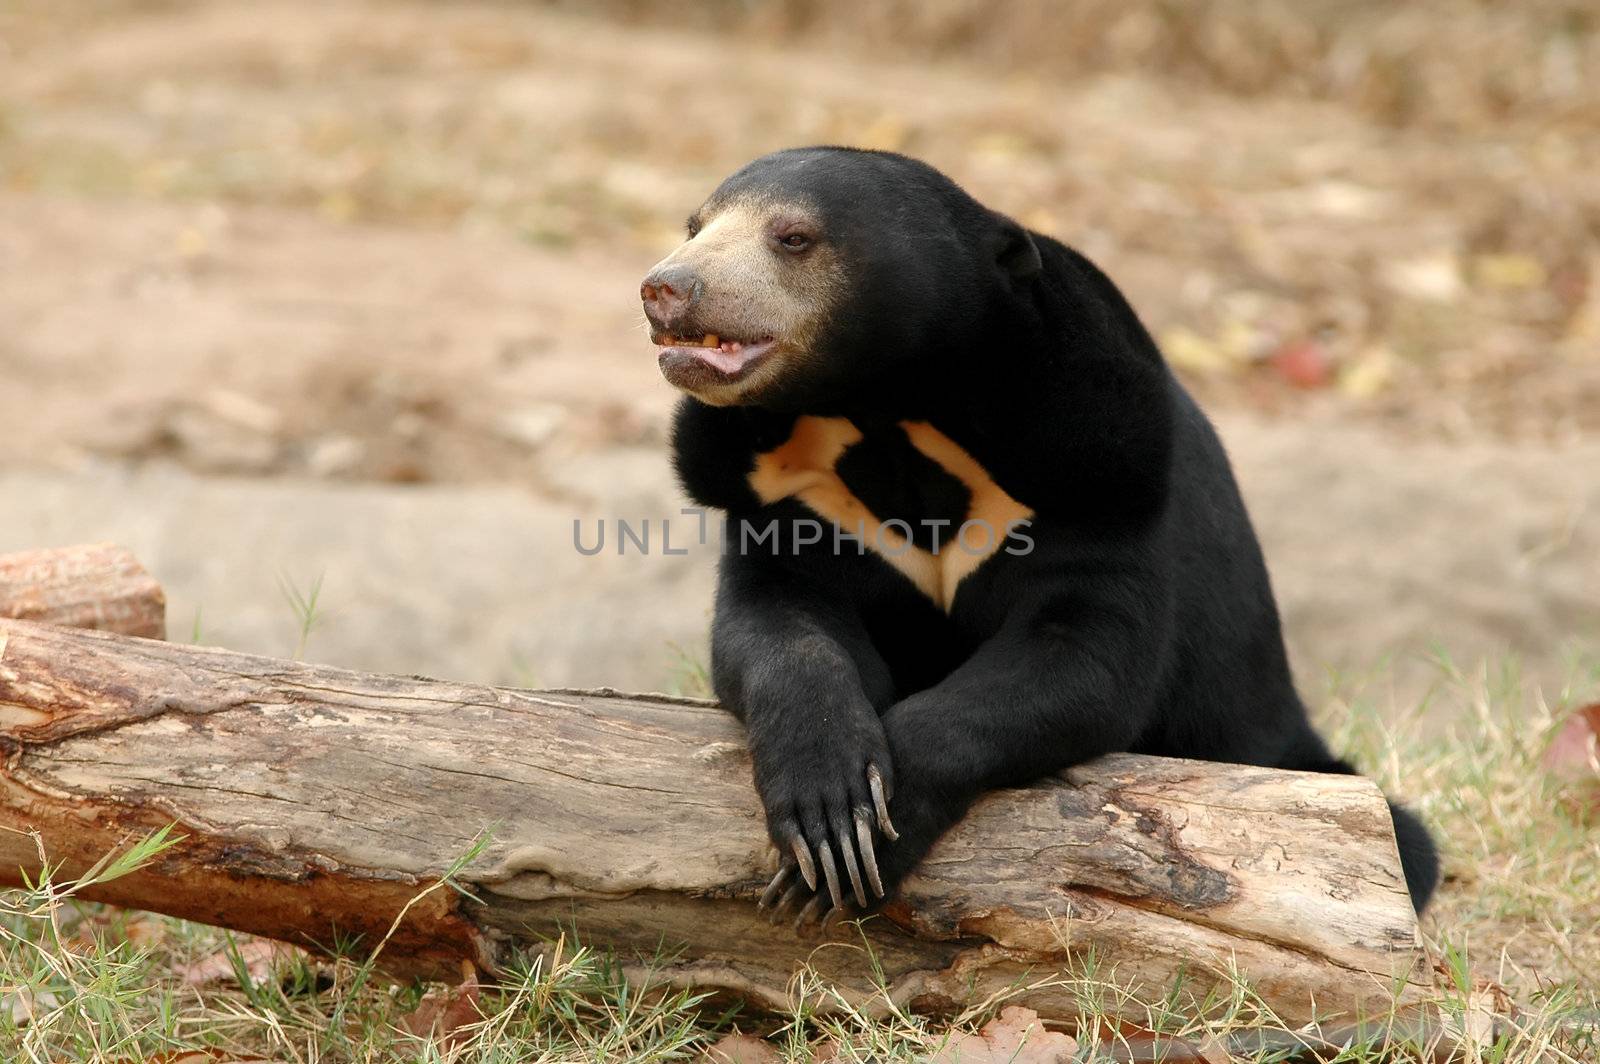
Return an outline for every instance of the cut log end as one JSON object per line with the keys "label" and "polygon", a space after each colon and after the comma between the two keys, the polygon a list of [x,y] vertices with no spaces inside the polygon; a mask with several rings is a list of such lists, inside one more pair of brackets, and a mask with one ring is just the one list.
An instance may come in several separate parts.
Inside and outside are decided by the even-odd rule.
{"label": "cut log end", "polygon": [[162,588],[129,551],[111,543],[0,554],[0,617],[100,630],[154,639],[165,638],[166,599]]}

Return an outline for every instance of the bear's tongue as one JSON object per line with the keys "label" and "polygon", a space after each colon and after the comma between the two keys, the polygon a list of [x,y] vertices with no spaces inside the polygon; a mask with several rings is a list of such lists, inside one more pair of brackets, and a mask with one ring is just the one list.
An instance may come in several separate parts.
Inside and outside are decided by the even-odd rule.
{"label": "bear's tongue", "polygon": [[661,337],[657,340],[664,348],[680,350],[690,354],[696,359],[728,376],[736,375],[751,362],[772,347],[775,341],[770,337],[748,342],[723,339],[715,334],[706,334],[698,339],[679,337]]}
{"label": "bear's tongue", "polygon": [[698,357],[726,374],[734,374],[740,370],[751,355],[740,344],[731,346],[709,347],[697,350]]}

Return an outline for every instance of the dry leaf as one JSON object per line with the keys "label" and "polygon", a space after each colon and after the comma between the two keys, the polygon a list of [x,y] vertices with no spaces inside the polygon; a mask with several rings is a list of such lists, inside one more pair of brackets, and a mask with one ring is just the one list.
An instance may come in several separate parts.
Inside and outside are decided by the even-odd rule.
{"label": "dry leaf", "polygon": [[127,920],[123,928],[124,941],[136,946],[148,945],[153,946],[158,945],[166,940],[170,925],[163,921],[152,916],[134,917]]}
{"label": "dry leaf", "polygon": [[1413,258],[1396,260],[1386,264],[1381,271],[1382,280],[1393,291],[1402,296],[1417,300],[1444,303],[1454,303],[1462,296],[1464,287],[1459,264],[1454,254],[1448,251],[1439,251]]}
{"label": "dry leaf", "polygon": [[1208,1033],[1204,1035],[1194,1047],[1195,1055],[1205,1064],[1229,1064],[1234,1059],[1224,1043],[1216,1036]]}
{"label": "dry leaf", "polygon": [[1471,1046],[1488,1046],[1494,1043],[1504,1020],[1516,1018],[1516,1010],[1508,992],[1500,984],[1485,980],[1477,980],[1469,993],[1459,1016],[1446,1014],[1444,1021],[1446,1030]]}
{"label": "dry leaf", "polygon": [[[305,955],[305,951],[298,947],[269,939],[240,936],[235,939],[239,957],[251,980],[258,983],[269,979],[290,962]],[[234,981],[236,976],[232,951],[225,947],[204,958],[179,969],[179,979],[183,984],[196,987]]]}
{"label": "dry leaf", "polygon": [[836,1039],[828,1038],[813,1049],[812,1064],[835,1064],[841,1059],[842,1047]]}
{"label": "dry leaf", "polygon": [[483,1018],[480,1008],[480,987],[475,967],[469,962],[462,962],[463,980],[455,987],[427,992],[415,1010],[400,1019],[401,1027],[416,1037],[430,1038],[446,1048],[453,1048],[465,1042],[471,1035],[470,1027]]}
{"label": "dry leaf", "polygon": [[929,1064],[1068,1064],[1076,1052],[1078,1043],[1070,1036],[1046,1029],[1033,1010],[1017,1006],[1010,1006],[1003,1009],[998,1017],[984,1026],[978,1034],[956,1036],[929,1059]]}
{"label": "dry leaf", "polygon": [[10,993],[0,994],[0,1012],[9,1015],[11,1023],[14,1027],[20,1027],[32,1022],[39,1013],[48,1011],[56,1007],[59,1002],[56,996],[48,990],[37,990],[23,985]]}
{"label": "dry leaf", "polygon": [[1323,388],[1329,384],[1333,375],[1332,359],[1323,345],[1312,339],[1302,339],[1285,344],[1270,356],[1269,363],[1278,375],[1285,381],[1295,387],[1308,390]]}
{"label": "dry leaf", "polygon": [[[77,941],[84,947],[98,947],[102,941],[114,942],[119,940],[135,946],[157,946],[167,937],[168,925],[159,918],[145,914],[135,914],[119,909],[109,909],[103,912],[95,913],[80,923],[77,928]],[[120,931],[116,928],[119,915],[122,919]]]}
{"label": "dry leaf", "polygon": [[1561,785],[1556,801],[1575,817],[1584,819],[1600,808],[1600,702],[1581,708],[1569,718],[1545,752],[1542,763]]}
{"label": "dry leaf", "polygon": [[1343,394],[1356,399],[1370,399],[1387,389],[1392,383],[1396,373],[1398,359],[1390,349],[1382,346],[1374,346],[1366,349],[1342,366],[1338,375],[1338,387]]}
{"label": "dry leaf", "polygon": [[704,1051],[700,1059],[701,1064],[780,1064],[782,1058],[776,1048],[762,1039],[747,1034],[730,1034],[724,1036]]}
{"label": "dry leaf", "polygon": [[1600,780],[1600,702],[1577,710],[1561,729],[1544,754],[1544,765],[1551,773],[1565,781],[1576,782]]}
{"label": "dry leaf", "polygon": [[1494,288],[1513,289],[1535,288],[1544,285],[1547,280],[1547,273],[1539,260],[1523,253],[1479,255],[1474,263],[1475,280],[1481,285]]}
{"label": "dry leaf", "polygon": [[1160,345],[1168,361],[1177,368],[1190,372],[1206,374],[1228,373],[1237,369],[1238,364],[1222,347],[1192,330],[1181,326],[1169,329],[1161,335]]}
{"label": "dry leaf", "polygon": [[1208,1033],[1196,1042],[1170,1035],[1164,1035],[1126,1020],[1103,1020],[1095,1031],[1102,1047],[1120,1059],[1161,1061],[1165,1064],[1228,1064],[1233,1058],[1222,1040]]}

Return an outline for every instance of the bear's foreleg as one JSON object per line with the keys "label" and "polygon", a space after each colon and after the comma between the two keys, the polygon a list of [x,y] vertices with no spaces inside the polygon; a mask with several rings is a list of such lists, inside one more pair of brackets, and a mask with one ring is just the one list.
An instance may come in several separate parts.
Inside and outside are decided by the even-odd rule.
{"label": "bear's foreleg", "polygon": [[810,922],[831,907],[842,910],[847,889],[862,909],[885,894],[876,854],[895,835],[886,803],[894,788],[895,772],[879,712],[891,699],[892,678],[855,611],[771,560],[753,555],[725,556],[720,576],[712,635],[712,677],[717,696],[746,723],[757,788],[767,815],[769,835],[785,859],[761,901],[779,914],[804,898],[800,922]]}
{"label": "bear's foreleg", "polygon": [[890,893],[983,791],[1026,783],[1106,753],[1130,749],[1146,727],[1154,701],[1149,692],[1161,638],[1138,608],[1065,596],[1014,613],[1005,626],[940,683],[898,701],[883,717],[898,784],[889,810],[901,837],[880,856],[882,880]]}

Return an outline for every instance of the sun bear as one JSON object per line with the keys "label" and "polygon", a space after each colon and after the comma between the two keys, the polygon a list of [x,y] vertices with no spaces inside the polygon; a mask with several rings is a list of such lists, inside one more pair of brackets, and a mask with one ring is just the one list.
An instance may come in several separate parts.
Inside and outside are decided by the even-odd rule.
{"label": "sun bear", "polygon": [[[650,271],[640,291],[663,375],[684,393],[672,429],[675,467],[690,497],[727,515],[711,639],[712,686],[724,705],[743,719],[771,838],[785,857],[760,902],[782,914],[797,906],[796,926],[867,910],[884,900],[983,791],[1021,785],[1108,752],[1123,751],[1349,774],[1313,729],[1291,677],[1264,559],[1219,439],[1117,287],[1080,253],[983,206],[933,167],[895,153],[810,147],[765,155],[726,179],[688,220],[686,241]],[[1437,882],[1437,857],[1425,828],[1406,810],[1391,804],[1407,886],[1419,911]]]}

